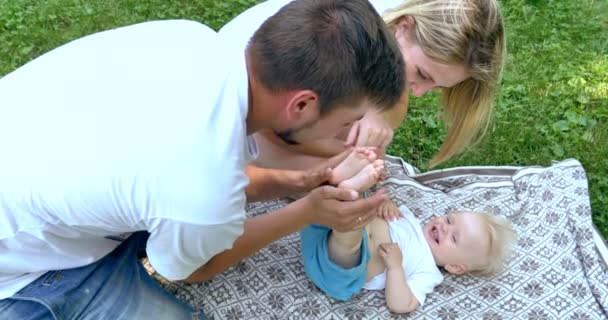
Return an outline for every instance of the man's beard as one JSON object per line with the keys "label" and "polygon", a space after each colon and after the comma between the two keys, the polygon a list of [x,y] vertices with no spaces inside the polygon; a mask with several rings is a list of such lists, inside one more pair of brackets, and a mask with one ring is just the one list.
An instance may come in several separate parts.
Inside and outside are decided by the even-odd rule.
{"label": "man's beard", "polygon": [[319,120],[320,119],[316,119],[298,128],[294,128],[282,131],[274,131],[275,135],[280,138],[283,142],[289,145],[297,145],[301,144],[301,142],[296,140],[293,136],[304,131],[307,129],[312,129],[315,125]]}
{"label": "man's beard", "polygon": [[278,137],[284,142],[289,145],[299,145],[300,143],[294,140],[292,137],[294,130],[285,130],[287,131],[278,132],[276,131],[274,132],[277,137]]}

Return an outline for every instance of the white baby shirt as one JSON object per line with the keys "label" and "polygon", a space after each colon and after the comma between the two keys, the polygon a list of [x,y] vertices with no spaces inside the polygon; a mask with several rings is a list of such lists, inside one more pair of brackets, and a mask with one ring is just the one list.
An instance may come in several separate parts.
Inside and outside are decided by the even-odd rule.
{"label": "white baby shirt", "polygon": [[[402,253],[402,264],[408,284],[421,307],[424,303],[426,295],[432,292],[435,287],[443,281],[443,277],[435,262],[430,248],[424,237],[422,228],[419,222],[411,211],[405,205],[399,208],[402,213],[403,217],[397,220],[389,222],[389,228],[392,241],[398,244]],[[381,290],[385,288],[386,284],[386,271],[373,278],[364,285],[364,288],[370,290]]]}

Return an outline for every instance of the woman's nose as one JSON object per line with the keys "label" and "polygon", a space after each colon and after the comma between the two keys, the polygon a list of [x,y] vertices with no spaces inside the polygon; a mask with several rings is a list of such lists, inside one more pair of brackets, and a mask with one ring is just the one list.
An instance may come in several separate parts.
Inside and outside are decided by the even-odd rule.
{"label": "woman's nose", "polygon": [[434,84],[430,83],[421,83],[423,84],[418,84],[412,85],[412,93],[415,95],[413,96],[419,97],[425,94],[434,88]]}

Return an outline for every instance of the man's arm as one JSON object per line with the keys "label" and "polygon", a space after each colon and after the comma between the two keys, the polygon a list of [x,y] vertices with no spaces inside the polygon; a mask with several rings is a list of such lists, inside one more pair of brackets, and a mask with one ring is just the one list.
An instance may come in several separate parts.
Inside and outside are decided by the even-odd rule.
{"label": "man's arm", "polygon": [[303,171],[291,170],[271,169],[263,168],[252,165],[246,166],[246,174],[250,180],[245,190],[248,201],[258,201],[272,199],[289,196],[309,191],[314,188],[329,180],[331,173],[331,169],[312,171]]}
{"label": "man's arm", "polygon": [[254,253],[273,241],[297,231],[308,224],[307,214],[301,201],[297,201],[273,213],[263,214],[246,220],[244,226],[244,233],[234,243],[232,249],[223,252],[215,256],[185,280],[188,283],[194,283],[207,280]]}
{"label": "man's arm", "polygon": [[244,259],[274,241],[299,230],[312,223],[322,224],[341,231],[360,229],[375,217],[375,209],[388,198],[386,192],[380,191],[369,198],[354,200],[358,198],[358,193],[351,190],[335,188],[330,186],[324,186],[314,190],[306,196],[277,211],[257,216],[246,220],[244,227],[244,232],[235,242],[232,248],[215,256],[197,270],[184,281],[190,283],[194,283],[206,280]]}
{"label": "man's arm", "polygon": [[246,166],[246,173],[250,181],[246,189],[247,201],[257,201],[271,199],[299,194],[310,191],[327,182],[331,176],[331,170],[346,158],[353,149],[348,149],[339,154],[329,158],[321,164],[309,170],[287,170],[263,168],[252,165]]}

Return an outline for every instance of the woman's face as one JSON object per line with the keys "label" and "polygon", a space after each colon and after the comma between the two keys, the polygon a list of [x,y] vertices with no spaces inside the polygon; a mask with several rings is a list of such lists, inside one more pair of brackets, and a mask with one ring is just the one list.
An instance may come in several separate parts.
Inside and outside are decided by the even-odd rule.
{"label": "woman's face", "polygon": [[410,17],[405,17],[396,25],[395,34],[397,40],[402,54],[406,64],[406,70],[407,84],[414,96],[418,97],[435,88],[449,88],[469,78],[470,74],[463,64],[455,64],[447,65],[434,61],[425,54],[415,39],[414,32],[415,20]]}

